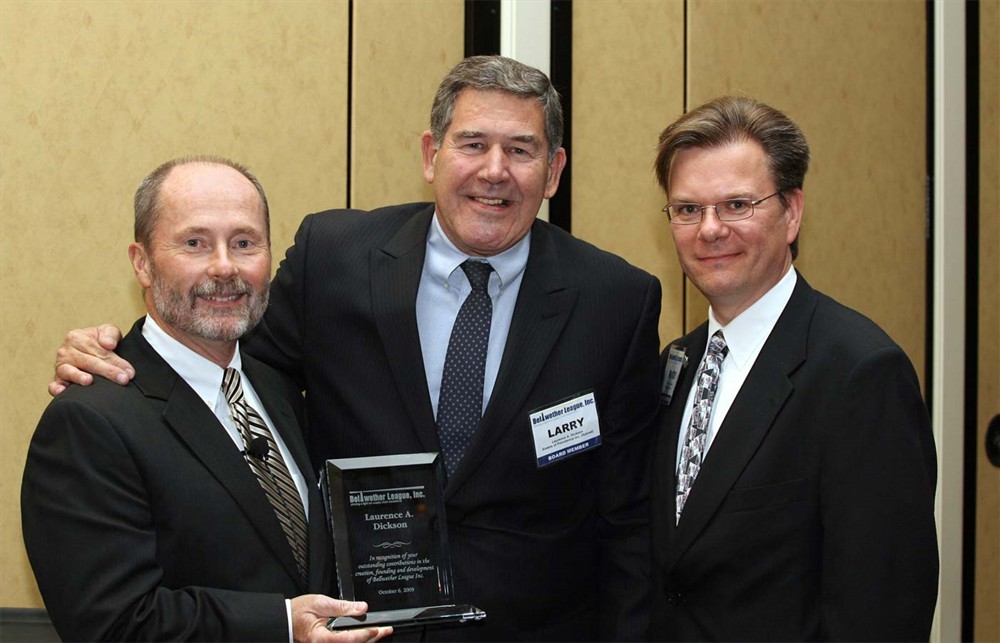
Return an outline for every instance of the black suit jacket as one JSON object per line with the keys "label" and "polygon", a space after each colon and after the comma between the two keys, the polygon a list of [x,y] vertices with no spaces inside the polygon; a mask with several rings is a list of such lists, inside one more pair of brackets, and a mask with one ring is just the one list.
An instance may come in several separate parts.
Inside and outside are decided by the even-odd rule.
{"label": "black suit jacket", "polygon": [[901,349],[870,320],[811,289],[800,274],[796,287],[723,422],[675,527],[675,457],[684,406],[707,341],[707,323],[674,344],[686,348],[689,360],[670,405],[663,408],[653,456],[652,531],[654,554],[654,640],[869,640],[927,640],[935,607],[938,565],[933,509],[936,463],[931,427],[913,367]]}
{"label": "black suit jacket", "polygon": [[[481,623],[427,632],[431,639],[488,640],[584,640],[640,637],[644,634],[648,607],[648,445],[657,402],[659,283],[654,277],[539,220],[533,224],[530,251],[492,398],[464,458],[444,490],[457,598],[485,609],[489,616]],[[306,217],[272,284],[271,306],[247,350],[297,379],[307,391],[312,456],[318,466],[325,458],[439,451],[439,442],[419,343],[415,305],[434,205],[425,203],[390,207],[372,211],[330,211]],[[528,413],[592,389],[597,400],[603,445],[543,469],[537,468]]]}
{"label": "black suit jacket", "polygon": [[313,491],[310,500],[310,577],[308,587],[301,583],[290,548],[268,500],[238,449],[211,410],[141,336],[141,319],[119,345],[119,354],[134,365],[137,377],[126,388],[98,378],[91,387],[71,387],[48,405],[29,447],[21,494],[23,533],[27,552],[50,617],[63,640],[193,640],[288,641],[285,598],[311,592],[329,591],[332,563],[321,505],[300,430],[301,396],[291,381],[249,356],[243,355],[243,368]]}

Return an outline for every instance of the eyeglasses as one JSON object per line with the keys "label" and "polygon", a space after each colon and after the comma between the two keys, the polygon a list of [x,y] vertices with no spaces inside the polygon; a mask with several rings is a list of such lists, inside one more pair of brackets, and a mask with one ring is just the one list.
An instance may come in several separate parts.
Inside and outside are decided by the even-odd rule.
{"label": "eyeglasses", "polygon": [[662,209],[668,216],[671,223],[679,225],[693,225],[701,222],[707,208],[713,208],[720,221],[728,222],[746,219],[753,215],[755,206],[770,198],[781,193],[776,192],[770,195],[757,200],[751,200],[743,198],[728,199],[718,202],[713,205],[702,205],[694,203],[685,203],[669,204]]}

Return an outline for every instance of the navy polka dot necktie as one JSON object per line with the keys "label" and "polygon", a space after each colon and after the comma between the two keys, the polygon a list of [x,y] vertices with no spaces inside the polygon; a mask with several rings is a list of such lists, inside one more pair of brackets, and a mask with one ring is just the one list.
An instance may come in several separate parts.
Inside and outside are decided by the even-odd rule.
{"label": "navy polka dot necktie", "polygon": [[444,366],[436,420],[447,474],[450,478],[463,456],[482,417],[483,396],[486,360],[492,313],[492,304],[487,288],[492,267],[488,262],[467,260],[461,266],[473,288],[459,310],[449,341]]}

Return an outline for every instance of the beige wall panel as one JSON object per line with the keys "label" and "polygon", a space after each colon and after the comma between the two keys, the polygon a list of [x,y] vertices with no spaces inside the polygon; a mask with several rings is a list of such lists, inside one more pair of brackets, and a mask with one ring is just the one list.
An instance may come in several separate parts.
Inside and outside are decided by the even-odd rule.
{"label": "beige wall panel", "polygon": [[423,179],[419,136],[429,128],[429,115],[435,91],[444,76],[464,56],[464,2],[459,0],[359,0],[354,5],[354,24],[351,192],[351,206],[366,209],[392,204],[433,199],[433,192]]}
{"label": "beige wall panel", "polygon": [[49,397],[44,389],[51,376],[55,349],[69,328],[106,321],[128,326],[143,310],[126,252],[131,236],[131,196],[140,178],[167,158],[190,153],[215,153],[244,161],[254,169],[270,193],[275,258],[282,256],[303,213],[346,201],[346,109],[347,60],[347,3],[335,1],[259,2],[123,2],[113,1],[23,2],[0,1],[0,310],[0,448],[8,455],[0,472],[0,606],[41,607],[21,541],[19,514],[20,479],[28,440]]}
{"label": "beige wall panel", "polygon": [[1000,0],[986,0],[980,4],[980,123],[979,302],[979,344],[977,446],[977,487],[979,496],[977,504],[974,641],[1000,641],[1000,502],[1000,469],[991,465],[985,456],[985,432],[990,420],[1000,413]]}
{"label": "beige wall panel", "polygon": [[[802,127],[810,143],[813,161],[805,183],[806,204],[797,266],[813,286],[874,319],[903,347],[922,376],[925,356],[925,208],[924,199],[926,103],[925,6],[915,1],[826,0],[690,0],[688,7],[689,31],[689,105],[694,106],[723,93],[750,95],[783,110]],[[689,307],[689,325],[705,319],[706,306],[699,296]]]}
{"label": "beige wall panel", "polygon": [[569,165],[573,169],[572,228],[574,235],[621,256],[659,277],[663,286],[663,303],[660,324],[661,345],[682,334],[682,278],[666,217],[660,210],[666,201],[655,183],[652,167],[658,135],[669,122],[683,111],[683,3],[679,0],[590,0],[573,4],[573,147]]}

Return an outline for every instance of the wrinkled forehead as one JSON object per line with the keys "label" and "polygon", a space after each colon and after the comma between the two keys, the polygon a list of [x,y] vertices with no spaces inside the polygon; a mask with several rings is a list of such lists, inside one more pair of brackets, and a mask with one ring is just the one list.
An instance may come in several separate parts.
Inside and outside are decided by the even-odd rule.
{"label": "wrinkled forehead", "polygon": [[265,220],[263,204],[256,189],[250,181],[239,172],[226,166],[199,163],[180,166],[172,170],[163,183],[158,198],[158,213],[153,229],[169,225],[173,227],[197,225],[202,228],[238,225],[249,228],[258,228],[266,233],[267,224]]}

